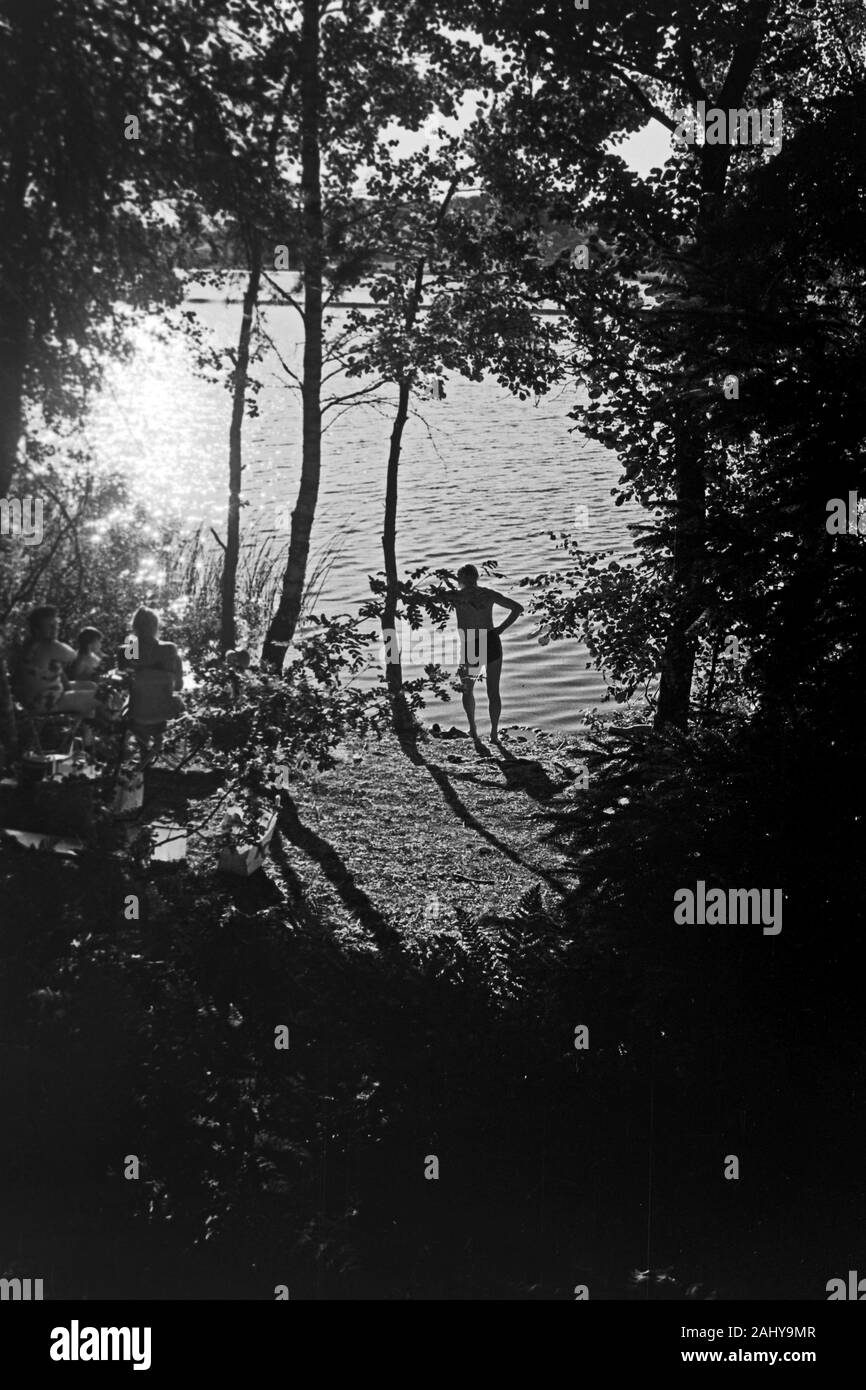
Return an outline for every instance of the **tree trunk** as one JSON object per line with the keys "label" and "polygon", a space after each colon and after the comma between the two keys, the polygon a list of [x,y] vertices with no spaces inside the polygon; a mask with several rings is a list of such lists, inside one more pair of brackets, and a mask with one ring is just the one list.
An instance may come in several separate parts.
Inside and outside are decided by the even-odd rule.
{"label": "tree trunk", "polygon": [[[702,594],[705,543],[706,489],[703,449],[694,436],[680,446],[676,466],[675,490],[677,507],[674,529],[674,611],[663,657],[655,722],[657,730],[669,723],[685,731],[688,723],[697,642],[688,631],[703,607]],[[769,7],[765,2],[757,6],[749,29],[734,49],[725,82],[714,105],[724,110],[739,108],[761,51]],[[732,147],[727,144],[703,145],[700,154],[701,203],[696,232],[697,262],[705,255],[705,233],[724,198]],[[697,431],[701,422],[690,421],[691,429]]]}
{"label": "tree trunk", "polygon": [[[398,405],[391,435],[387,471],[385,507],[382,540],[386,581],[386,592],[382,615],[382,627],[386,656],[386,681],[389,692],[395,702],[400,696],[402,689],[402,668],[396,628],[397,618],[397,592],[399,580],[396,556],[396,526],[398,495],[398,478],[403,434],[408,414],[411,387],[409,379],[404,377],[399,386]],[[405,704],[394,705],[395,717],[402,719],[405,715]]]}
{"label": "tree trunk", "polygon": [[8,496],[17,467],[19,445],[23,428],[23,393],[28,341],[29,322],[25,306],[20,296],[26,293],[20,280],[12,294],[0,295],[0,496]]}
{"label": "tree trunk", "polygon": [[0,224],[4,243],[0,260],[0,439],[0,496],[7,496],[17,468],[19,446],[23,430],[23,397],[30,343],[31,294],[30,287],[32,251],[29,242],[26,198],[31,172],[34,120],[39,101],[41,53],[45,39],[45,26],[51,22],[50,10],[43,6],[24,4],[16,6],[12,16],[12,36],[19,40],[14,64],[15,88],[6,95],[12,116],[7,137],[11,153],[8,171],[0,186]]}
{"label": "tree trunk", "polygon": [[292,515],[289,552],[279,603],[269,627],[262,655],[264,662],[280,667],[300,617],[312,526],[318,497],[321,465],[321,420],[324,227],[322,209],[320,137],[320,111],[321,97],[319,0],[303,0],[300,57],[301,79],[301,159],[304,233],[304,352],[302,394],[302,468],[297,502]]}
{"label": "tree trunk", "polygon": [[[399,580],[396,556],[396,525],[398,494],[398,480],[403,434],[407,420],[413,377],[408,361],[399,384],[397,411],[391,435],[387,472],[385,509],[382,539],[386,580],[386,593],[382,616],[382,627],[386,656],[386,679],[396,724],[404,728],[411,723],[411,717],[402,694],[402,669],[396,629],[397,592]],[[416,263],[412,288],[408,298],[404,322],[407,338],[416,321],[422,300],[426,259],[422,255]],[[455,176],[451,181],[437,215],[433,230],[439,231],[459,182]]]}
{"label": "tree trunk", "polygon": [[714,693],[719,654],[723,639],[721,634],[714,634],[710,668],[703,703],[702,717],[706,719],[711,707]]}
{"label": "tree trunk", "polygon": [[658,730],[668,723],[684,730],[688,727],[691,691],[698,640],[689,631],[702,609],[702,576],[706,506],[706,488],[703,453],[698,441],[688,440],[680,445],[676,466],[673,581],[675,606],[663,656],[655,725]]}
{"label": "tree trunk", "polygon": [[242,478],[242,431],[245,412],[247,381],[253,316],[258,300],[262,266],[261,240],[257,230],[252,230],[249,246],[249,273],[243,301],[243,314],[239,336],[233,385],[232,413],[229,438],[229,494],[226,542],[222,575],[220,648],[223,654],[236,646],[236,585],[240,546],[240,521]]}
{"label": "tree trunk", "polygon": [[[27,242],[25,198],[29,173],[29,150],[24,146],[15,146],[7,179],[3,190],[2,215],[4,248],[0,273],[0,412],[0,497],[8,495],[18,463],[18,450],[23,428],[23,395],[30,334],[29,292],[28,287],[29,253]],[[23,117],[12,130],[22,138],[28,123]]]}
{"label": "tree trunk", "polygon": [[14,756],[17,751],[17,733],[14,709],[14,704],[6,659],[5,641],[0,633],[0,742],[8,759]]}

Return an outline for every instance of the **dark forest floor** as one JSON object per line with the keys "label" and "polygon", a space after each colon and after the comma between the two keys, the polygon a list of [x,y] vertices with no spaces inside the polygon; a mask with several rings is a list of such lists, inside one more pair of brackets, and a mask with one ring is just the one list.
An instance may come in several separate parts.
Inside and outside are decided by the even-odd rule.
{"label": "dark forest floor", "polygon": [[[838,814],[837,769],[817,762],[825,783],[806,800],[789,797],[776,753],[711,752],[507,728],[501,749],[478,750],[465,738],[381,739],[343,748],[333,771],[299,775],[282,795],[279,829],[267,867],[246,881],[215,873],[220,794],[204,779],[160,771],[148,781],[149,816],[201,823],[212,809],[214,833],[190,838],[185,862],[140,864],[96,848],[70,860],[0,845],[0,1275],[45,1278],[47,1298],[271,1298],[280,1283],[296,1298],[572,1300],[580,1284],[595,1298],[823,1298],[825,1281],[856,1267],[863,1236],[861,942],[855,932],[856,886],[846,873],[858,827]],[[671,890],[700,876],[716,881],[786,883],[785,931],[675,927]],[[724,1180],[727,1154],[740,1156],[741,1180]],[[575,1026],[589,1027],[589,1050],[575,1049]],[[139,1156],[140,1178],[124,1178],[126,1156]],[[290,1048],[275,1049],[275,1028],[289,1028]],[[139,896],[139,918],[124,915],[128,893]],[[436,1181],[424,1176],[431,1155],[441,1166]]]}

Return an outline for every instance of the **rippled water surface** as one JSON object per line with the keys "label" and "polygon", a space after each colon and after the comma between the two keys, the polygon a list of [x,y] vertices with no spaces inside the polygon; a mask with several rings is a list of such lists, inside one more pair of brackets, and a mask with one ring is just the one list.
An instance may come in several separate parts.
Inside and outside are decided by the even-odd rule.
{"label": "rippled water surface", "polygon": [[[493,585],[523,601],[517,581],[561,564],[562,556],[548,532],[572,529],[577,508],[587,508],[588,525],[578,533],[585,544],[623,551],[631,546],[626,526],[634,512],[613,506],[610,490],[619,472],[613,454],[575,433],[568,418],[575,388],[559,390],[537,402],[517,399],[491,379],[476,384],[452,377],[444,401],[419,401],[405,433],[400,478],[397,560],[404,571],[422,564],[455,568],[461,563],[497,560],[503,577]],[[87,435],[98,458],[121,467],[151,508],[180,512],[191,527],[202,522],[224,531],[230,397],[225,387],[197,376],[192,351],[178,336],[165,343],[144,332],[136,359],[114,369],[93,414]],[[331,561],[316,610],[353,611],[369,596],[367,575],[382,568],[381,532],[393,393],[386,393],[382,405],[330,411],[324,441],[322,481],[313,536],[313,559],[330,553]],[[269,350],[259,368],[258,416],[245,423],[245,541],[271,534],[287,539],[288,519],[296,498],[300,460],[300,404],[275,353]],[[526,613],[504,636],[503,721],[567,730],[605,693],[600,674],[586,668],[587,652],[576,640],[540,646],[533,636],[537,624]],[[299,371],[301,352],[297,315],[290,307],[266,308],[265,322],[284,363]],[[218,343],[234,342],[239,322],[240,306],[214,301],[193,306]],[[459,701],[428,716],[463,721]],[[329,391],[356,390],[361,383],[334,379]]]}

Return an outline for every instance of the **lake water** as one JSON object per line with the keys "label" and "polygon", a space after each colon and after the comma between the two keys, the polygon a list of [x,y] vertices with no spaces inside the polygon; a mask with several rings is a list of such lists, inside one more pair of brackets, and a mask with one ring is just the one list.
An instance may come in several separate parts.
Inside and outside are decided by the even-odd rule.
{"label": "lake water", "polygon": [[[626,524],[637,515],[632,507],[615,508],[610,493],[619,471],[614,455],[575,432],[567,414],[577,398],[571,385],[538,400],[519,401],[492,379],[474,384],[456,376],[448,379],[446,400],[418,402],[405,434],[400,475],[398,562],[404,572],[423,564],[456,569],[461,563],[497,560],[502,576],[492,586],[525,602],[517,581],[562,564],[563,557],[548,533],[572,529],[580,508],[585,510],[580,543],[621,553],[632,548]],[[89,422],[87,436],[97,460],[121,469],[152,512],[180,515],[191,528],[202,522],[224,535],[230,395],[223,385],[198,376],[191,346],[178,334],[164,341],[145,328],[134,360],[113,368]],[[386,388],[381,404],[328,412],[312,558],[330,559],[315,611],[354,612],[370,595],[366,576],[382,568],[381,534],[387,456],[395,392]],[[288,540],[288,519],[296,499],[300,462],[300,407],[276,354],[270,348],[256,372],[261,382],[257,416],[244,424],[245,494],[251,505],[243,511],[244,541]],[[605,682],[587,666],[587,650],[575,640],[539,645],[532,616],[524,614],[504,637],[503,722],[566,730],[601,701]],[[282,304],[263,310],[266,326],[284,363],[299,372],[302,352],[296,311]],[[191,305],[217,344],[235,343],[241,307],[222,298]],[[428,717],[463,723],[459,697],[449,706],[431,705]],[[335,394],[359,388],[336,377],[328,389]]]}

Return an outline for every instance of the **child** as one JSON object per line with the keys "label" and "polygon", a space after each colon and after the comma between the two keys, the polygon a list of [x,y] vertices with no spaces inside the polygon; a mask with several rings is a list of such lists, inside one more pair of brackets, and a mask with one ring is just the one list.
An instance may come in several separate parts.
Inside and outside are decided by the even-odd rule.
{"label": "child", "polygon": [[92,681],[103,660],[103,654],[101,649],[102,633],[94,627],[86,627],[78,634],[78,651],[75,659],[71,664],[68,673],[71,681]]}

